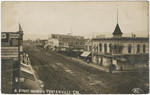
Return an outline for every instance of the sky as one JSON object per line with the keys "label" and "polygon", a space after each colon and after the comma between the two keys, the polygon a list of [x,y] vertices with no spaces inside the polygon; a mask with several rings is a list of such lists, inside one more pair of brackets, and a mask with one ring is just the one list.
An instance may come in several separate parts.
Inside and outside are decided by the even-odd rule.
{"label": "sky", "polygon": [[137,2],[108,2],[92,1],[88,2],[82,1],[70,2],[46,1],[38,2],[40,1],[35,2],[31,1],[21,2],[13,1],[3,1],[2,3],[1,14],[1,26],[2,32],[14,32],[18,31],[19,26],[19,22],[20,23],[24,32],[24,38],[26,39],[47,38],[51,33],[56,34],[65,34],[72,33],[72,35],[79,35],[87,37],[91,37],[93,36],[102,34],[108,36],[112,36],[112,34],[116,26],[117,22],[117,8],[118,10],[118,23],[120,27],[122,32],[124,33],[123,36],[131,36],[131,33],[133,33],[140,37],[147,36],[149,33],[148,19],[149,15],[148,6],[148,2],[141,2],[143,1]]}

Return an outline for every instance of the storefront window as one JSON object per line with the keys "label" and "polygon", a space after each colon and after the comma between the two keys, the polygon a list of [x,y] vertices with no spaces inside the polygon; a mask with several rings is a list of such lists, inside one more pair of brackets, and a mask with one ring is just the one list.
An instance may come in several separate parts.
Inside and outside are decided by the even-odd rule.
{"label": "storefront window", "polygon": [[128,47],[128,53],[131,53],[132,51],[132,46],[130,44]]}

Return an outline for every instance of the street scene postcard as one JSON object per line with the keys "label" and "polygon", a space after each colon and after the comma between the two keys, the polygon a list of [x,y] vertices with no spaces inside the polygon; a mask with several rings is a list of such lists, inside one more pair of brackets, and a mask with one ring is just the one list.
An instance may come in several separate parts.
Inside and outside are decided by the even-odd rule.
{"label": "street scene postcard", "polygon": [[100,1],[2,1],[1,4],[1,93],[6,94],[148,94],[149,92],[149,2],[147,1]]}

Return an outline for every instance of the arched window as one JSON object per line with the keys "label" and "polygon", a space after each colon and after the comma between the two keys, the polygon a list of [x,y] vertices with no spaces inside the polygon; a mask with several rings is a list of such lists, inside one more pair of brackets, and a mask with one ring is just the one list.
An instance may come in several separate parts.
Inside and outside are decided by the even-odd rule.
{"label": "arched window", "polygon": [[117,53],[117,46],[115,44],[113,47],[113,53]]}
{"label": "arched window", "polygon": [[102,51],[102,44],[100,42],[99,47],[100,51]]}
{"label": "arched window", "polygon": [[112,51],[112,44],[109,44],[109,50],[111,54]]}
{"label": "arched window", "polygon": [[129,44],[128,49],[128,53],[131,53],[132,51],[132,46],[133,45]]}
{"label": "arched window", "polygon": [[118,46],[118,53],[122,53],[122,46]]}
{"label": "arched window", "polygon": [[147,52],[146,51],[146,45],[143,45],[143,53]]}
{"label": "arched window", "polygon": [[96,46],[96,50],[98,51],[98,43]]}
{"label": "arched window", "polygon": [[140,53],[140,45],[137,45],[137,53]]}
{"label": "arched window", "polygon": [[104,51],[106,54],[107,50],[107,44],[105,42],[104,47]]}

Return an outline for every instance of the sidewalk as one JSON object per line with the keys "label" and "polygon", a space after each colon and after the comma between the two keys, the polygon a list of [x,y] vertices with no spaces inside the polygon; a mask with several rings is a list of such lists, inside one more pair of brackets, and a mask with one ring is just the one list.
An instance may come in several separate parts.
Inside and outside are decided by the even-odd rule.
{"label": "sidewalk", "polygon": [[[71,57],[57,53],[55,53],[61,56],[66,58],[66,59],[70,60],[81,63],[85,65],[87,65],[100,70],[107,72],[109,72],[109,68],[107,67],[101,66],[97,64],[93,63],[86,64],[88,63],[86,62],[81,59],[76,58],[72,57]],[[112,73],[120,73],[133,72],[137,72],[135,70],[129,71],[122,71],[112,70]]]}
{"label": "sidewalk", "polygon": [[71,57],[57,53],[56,54],[63,57],[64,57],[69,60],[70,60],[81,63],[85,65],[90,66],[97,69],[107,72],[109,72],[109,68],[107,67],[100,66],[97,64],[91,63],[87,64],[87,62],[86,62],[81,59],[76,58],[72,57]]}
{"label": "sidewalk", "polygon": [[71,56],[71,59],[77,62],[79,62],[84,64],[98,69],[106,72],[109,72],[109,68],[108,67],[104,67],[97,64],[91,63],[86,64],[88,63],[86,62],[81,59],[73,58]]}
{"label": "sidewalk", "polygon": [[[74,57],[69,57],[70,59],[75,61],[78,62],[88,65],[103,71],[108,72],[109,72],[109,68],[107,67],[101,66],[97,64],[93,63],[86,64],[88,63],[86,62],[81,59],[73,58]],[[136,69],[135,70],[127,71],[125,71],[113,70],[112,73],[126,73],[133,72],[137,72]]]}

